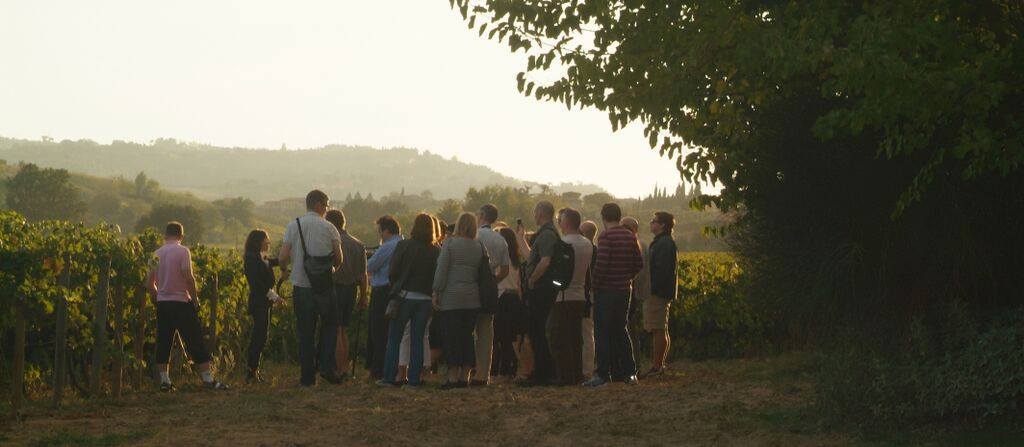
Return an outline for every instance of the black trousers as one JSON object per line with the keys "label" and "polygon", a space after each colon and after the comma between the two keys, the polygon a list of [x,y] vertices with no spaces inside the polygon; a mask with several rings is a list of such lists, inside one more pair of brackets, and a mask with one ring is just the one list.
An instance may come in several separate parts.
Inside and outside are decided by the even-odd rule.
{"label": "black trousers", "polygon": [[293,287],[293,309],[295,313],[298,344],[298,351],[301,368],[301,384],[307,386],[315,384],[317,369],[323,376],[335,373],[335,348],[338,326],[337,303],[334,297],[333,289],[322,291],[315,291],[311,288],[301,287]]}
{"label": "black trousers", "polygon": [[491,376],[515,376],[517,367],[517,359],[513,344],[519,334],[517,330],[523,317],[524,311],[519,295],[514,292],[505,292],[499,297],[498,310],[494,318],[493,353],[491,371]]}
{"label": "black trousers", "polygon": [[156,364],[168,364],[174,333],[178,333],[192,362],[199,364],[212,360],[203,342],[201,323],[193,303],[174,301],[158,301],[156,306],[157,312],[157,331]]}
{"label": "black trousers", "polygon": [[368,322],[368,331],[366,363],[366,367],[370,370],[372,377],[378,378],[382,377],[388,336],[388,320],[385,315],[388,301],[389,286],[377,286],[372,288]]}
{"label": "black trousers", "polygon": [[553,305],[556,293],[552,288],[545,287],[528,291],[528,334],[534,354],[534,365],[533,380],[546,381],[554,379],[554,362],[550,348],[547,333],[548,321],[552,305]]}
{"label": "black trousers", "polygon": [[449,367],[474,367],[476,358],[474,332],[479,309],[459,309],[442,311],[440,315],[444,340],[444,351],[446,360]]}
{"label": "black trousers", "polygon": [[254,306],[249,310],[252,317],[252,325],[250,335],[250,341],[247,356],[247,365],[251,371],[259,368],[261,356],[266,344],[268,337],[269,326],[271,315],[271,305],[265,305],[263,306]]}

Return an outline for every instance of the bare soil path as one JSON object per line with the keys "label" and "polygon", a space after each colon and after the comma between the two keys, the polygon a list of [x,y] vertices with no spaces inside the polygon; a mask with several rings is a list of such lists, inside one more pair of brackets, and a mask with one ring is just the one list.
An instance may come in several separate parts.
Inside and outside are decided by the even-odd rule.
{"label": "bare soil path", "polygon": [[227,392],[206,392],[191,384],[181,385],[178,393],[139,392],[120,399],[73,403],[57,413],[39,404],[29,409],[23,422],[4,421],[0,428],[0,444],[23,445],[264,445],[268,446],[371,445],[507,445],[516,446],[663,445],[810,446],[849,445],[852,441],[842,434],[822,432],[806,414],[814,392],[798,358],[784,357],[762,360],[740,360],[676,363],[668,375],[633,386],[614,384],[599,389],[539,387],[526,389],[511,384],[447,391],[436,390],[436,381],[423,389],[382,389],[361,381],[303,389],[297,385],[295,366],[275,366],[268,371],[273,383],[256,386],[239,385]]}

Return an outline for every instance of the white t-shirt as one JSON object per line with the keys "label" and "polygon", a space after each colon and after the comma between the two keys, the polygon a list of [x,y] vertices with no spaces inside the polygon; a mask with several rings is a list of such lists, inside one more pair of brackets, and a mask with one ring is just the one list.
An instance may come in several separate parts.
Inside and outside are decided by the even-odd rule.
{"label": "white t-shirt", "polygon": [[[311,256],[325,256],[331,254],[335,244],[340,244],[340,235],[335,226],[314,212],[309,212],[299,218],[301,223],[302,235]],[[283,242],[289,244],[291,248],[291,269],[290,280],[294,286],[303,287],[312,287],[303,268],[304,254],[296,220],[291,220],[285,231]]]}
{"label": "white t-shirt", "polygon": [[585,301],[585,285],[586,275],[591,263],[593,252],[593,244],[580,234],[571,234],[562,236],[562,241],[573,246],[575,254],[575,265],[572,282],[567,290],[556,298],[557,302],[563,300],[567,301]]}

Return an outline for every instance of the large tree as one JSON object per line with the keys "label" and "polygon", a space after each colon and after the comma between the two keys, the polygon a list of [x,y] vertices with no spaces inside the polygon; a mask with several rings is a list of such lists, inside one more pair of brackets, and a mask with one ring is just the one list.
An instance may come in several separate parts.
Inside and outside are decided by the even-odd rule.
{"label": "large tree", "polygon": [[154,229],[162,234],[168,222],[175,221],[180,222],[184,227],[186,235],[191,241],[199,242],[203,240],[205,228],[200,209],[190,204],[158,203],[151,208],[149,212],[140,217],[136,224],[136,231],[141,232],[147,229]]}
{"label": "large tree", "polygon": [[651,146],[677,161],[686,177],[716,181],[725,188],[717,199],[727,208],[740,204],[749,191],[749,171],[763,155],[751,141],[768,128],[772,115],[797,110],[811,117],[811,136],[818,141],[866,138],[860,149],[887,158],[906,157],[915,168],[900,181],[905,190],[896,211],[920,196],[944,165],[954,165],[955,174],[965,179],[1009,174],[1024,164],[1022,108],[1024,54],[1018,42],[1024,23],[1023,3],[1009,0],[963,1],[906,0],[881,2],[803,1],[612,0],[608,1],[492,0],[454,0],[450,1],[480,34],[506,42],[511,50],[525,53],[526,70],[518,75],[518,89],[537,98],[606,111],[615,130],[637,120],[643,124]]}
{"label": "large tree", "polygon": [[614,130],[635,122],[643,126],[650,145],[675,162],[686,180],[718,183],[721,192],[700,199],[741,216],[729,232],[765,307],[788,329],[834,331],[838,324],[866,324],[887,328],[863,333],[891,341],[894,328],[909,328],[913,320],[952,301],[966,301],[979,316],[995,308],[1021,304],[1024,239],[1017,216],[1024,214],[1024,107],[1024,52],[1019,39],[1024,27],[1024,3],[1016,0],[765,1],[687,0],[451,0],[471,28],[523,55],[525,70],[516,77],[519,90],[538,99],[605,111]]}
{"label": "large tree", "polygon": [[7,188],[6,203],[9,208],[20,213],[30,221],[55,220],[80,221],[84,219],[87,207],[80,197],[78,189],[70,183],[70,176],[68,172],[62,169],[40,168],[33,164],[25,164],[19,170],[17,174],[8,181]]}

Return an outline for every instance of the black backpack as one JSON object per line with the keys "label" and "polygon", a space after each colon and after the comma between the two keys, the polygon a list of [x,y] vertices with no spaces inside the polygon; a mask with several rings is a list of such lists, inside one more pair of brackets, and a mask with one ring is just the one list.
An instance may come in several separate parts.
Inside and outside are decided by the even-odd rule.
{"label": "black backpack", "polygon": [[575,267],[575,251],[572,245],[563,241],[553,229],[548,229],[555,233],[556,239],[550,263],[546,271],[540,280],[552,285],[556,291],[563,291],[569,288],[573,278]]}
{"label": "black backpack", "polygon": [[334,251],[325,256],[310,256],[306,246],[300,222],[297,217],[296,222],[299,235],[303,250],[303,269],[309,279],[312,289],[319,293],[323,293],[331,291],[333,287],[334,257]]}

